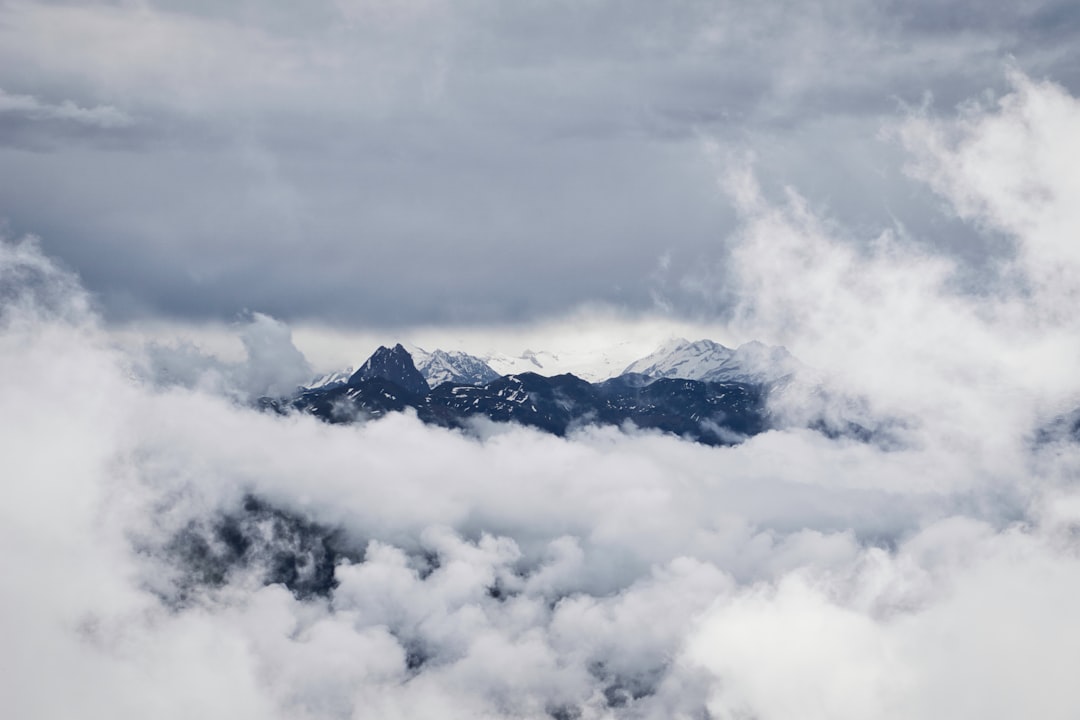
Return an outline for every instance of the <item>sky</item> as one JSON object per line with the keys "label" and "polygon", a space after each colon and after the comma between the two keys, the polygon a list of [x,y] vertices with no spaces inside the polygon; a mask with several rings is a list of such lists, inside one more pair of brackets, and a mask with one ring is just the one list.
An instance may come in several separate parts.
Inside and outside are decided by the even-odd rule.
{"label": "sky", "polygon": [[905,170],[905,153],[889,129],[913,112],[953,117],[958,106],[1005,94],[1010,69],[1080,90],[1076,38],[1080,12],[1069,2],[986,3],[786,2],[497,2],[486,0],[338,0],[334,2],[5,2],[0,8],[0,207],[9,236],[38,235],[50,255],[80,275],[110,323],[232,323],[248,312],[262,312],[297,327],[404,332],[400,328],[541,324],[599,306],[605,311],[708,323],[727,316],[739,298],[712,291],[731,280],[730,240],[740,218],[718,181],[732,166],[750,161],[770,198],[793,186],[824,214],[855,230],[853,241],[896,227],[977,267],[988,258],[971,229]]}
{"label": "sky", "polygon": [[[332,719],[739,720],[1073,717],[1080,702],[1080,440],[1080,319],[1079,90],[1070,56],[1077,22],[1064,5],[766,4],[415,3],[316,5],[184,5],[0,4],[0,110],[5,228],[0,251],[0,702],[10,717]],[[810,373],[769,399],[774,428],[727,448],[631,428],[582,426],[563,438],[508,424],[479,424],[464,432],[425,425],[408,412],[343,426],[258,411],[252,401],[293,388],[320,365],[391,332],[462,344],[556,342],[569,331],[578,350],[645,346],[666,331],[786,345]],[[329,592],[308,596],[271,581],[283,557],[317,557],[300,527],[342,547]],[[819,416],[889,427],[887,442],[828,436],[807,426]],[[191,558],[229,556],[238,531],[249,549],[215,576]]]}

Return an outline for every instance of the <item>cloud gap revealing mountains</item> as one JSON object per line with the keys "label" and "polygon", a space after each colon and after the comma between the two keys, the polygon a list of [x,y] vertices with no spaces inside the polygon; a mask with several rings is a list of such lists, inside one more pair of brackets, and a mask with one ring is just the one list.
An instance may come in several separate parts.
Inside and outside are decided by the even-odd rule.
{"label": "cloud gap revealing mountains", "polygon": [[[533,372],[500,375],[481,359],[461,352],[410,350],[400,343],[392,347],[380,346],[355,372],[341,371],[321,376],[289,397],[259,399],[262,408],[281,413],[297,411],[311,414],[331,423],[349,423],[409,411],[428,424],[469,430],[479,420],[519,424],[561,436],[590,424],[667,433],[708,445],[732,445],[787,421],[770,410],[769,397],[786,393],[794,384],[803,366],[783,348],[750,341],[733,350],[710,340],[673,339],[646,357],[632,363],[618,376],[592,383],[569,373],[547,376]],[[845,435],[864,441],[876,438],[874,430],[850,418],[838,420],[810,414],[801,423],[834,437]]]}

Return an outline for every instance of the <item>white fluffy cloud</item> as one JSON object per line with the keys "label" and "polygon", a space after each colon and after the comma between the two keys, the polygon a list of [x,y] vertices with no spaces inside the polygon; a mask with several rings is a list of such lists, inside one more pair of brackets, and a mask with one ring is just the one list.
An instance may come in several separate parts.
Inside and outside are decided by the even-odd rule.
{"label": "white fluffy cloud", "polygon": [[228,360],[190,340],[176,342],[148,341],[140,349],[140,367],[142,372],[159,385],[177,385],[211,391],[250,401],[265,396],[278,397],[288,395],[311,380],[314,372],[303,354],[293,344],[291,331],[286,325],[264,314],[255,312],[233,330],[243,349],[243,359]]}
{"label": "white fluffy cloud", "polygon": [[[862,252],[797,197],[779,207],[760,199],[747,175],[735,182],[744,218],[735,257],[746,302],[738,323],[790,348],[879,411],[905,419],[904,442],[888,450],[797,429],[768,432],[734,448],[708,448],[657,435],[590,428],[567,439],[503,427],[478,439],[399,415],[349,427],[259,413],[235,401],[307,369],[282,324],[257,315],[245,331],[247,358],[215,369],[229,382],[203,383],[207,367],[188,368],[193,381],[161,383],[134,371],[144,359],[116,349],[77,282],[28,242],[0,244],[0,418],[5,480],[0,486],[0,633],[0,685],[12,716],[331,718],[349,717],[770,718],[1071,716],[1076,704],[1077,501],[1073,482],[1080,454],[1070,441],[1033,442],[1034,428],[1077,389],[1065,369],[1076,357],[1074,320],[1062,311],[1072,292],[1064,283],[1034,284],[1046,256],[1067,263],[1069,239],[1038,207],[1069,209],[1038,192],[1017,210],[1013,192],[972,189],[962,171],[967,147],[985,172],[1005,172],[1019,154],[983,139],[1025,117],[1013,144],[1050,136],[1077,112],[1077,102],[1054,87],[1021,80],[1015,95],[954,122],[918,117],[901,130],[921,169],[948,198],[977,197],[959,210],[1008,234],[1017,252],[993,295],[972,298],[951,284],[954,267],[895,234]],[[252,521],[268,545],[267,555],[178,594],[177,535],[237,515],[249,495],[294,516],[338,529],[352,553],[335,567],[337,586],[328,597],[297,598],[281,585],[264,585],[257,562],[274,562],[273,518]],[[1067,191],[1050,171],[1034,172],[1053,198]]]}

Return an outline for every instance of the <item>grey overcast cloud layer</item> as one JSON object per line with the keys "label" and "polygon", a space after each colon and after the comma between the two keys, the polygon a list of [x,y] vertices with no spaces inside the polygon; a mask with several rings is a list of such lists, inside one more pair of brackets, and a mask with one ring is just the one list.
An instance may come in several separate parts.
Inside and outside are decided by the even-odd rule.
{"label": "grey overcast cloud layer", "polygon": [[905,176],[905,155],[890,129],[914,112],[952,117],[958,104],[1007,93],[1009,68],[1080,91],[1080,10],[1071,2],[656,2],[600,0],[508,3],[491,0],[339,0],[335,2],[14,2],[0,1],[0,208],[10,235],[39,234],[47,252],[77,272],[111,318],[231,319],[246,308],[294,322],[313,320],[346,326],[508,322],[556,316],[588,302],[635,311],[660,309],[678,316],[723,315],[734,299],[721,290],[728,271],[727,240],[737,225],[736,212],[716,181],[733,163],[750,162],[770,198],[789,185],[861,239],[891,227],[968,261],[977,282],[980,264],[1009,248],[988,248],[926,188]]}

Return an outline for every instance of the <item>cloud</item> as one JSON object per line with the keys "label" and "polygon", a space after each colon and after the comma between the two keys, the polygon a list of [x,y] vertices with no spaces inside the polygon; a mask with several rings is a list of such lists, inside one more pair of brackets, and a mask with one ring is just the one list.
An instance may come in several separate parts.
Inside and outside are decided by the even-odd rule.
{"label": "cloud", "polygon": [[943,123],[916,116],[897,133],[913,157],[908,171],[945,197],[961,218],[1008,237],[1013,243],[1015,267],[1007,267],[1017,276],[1010,278],[1036,293],[1040,314],[1029,319],[1042,323],[1069,323],[1072,315],[1061,315],[1064,299],[1078,294],[1076,275],[1080,254],[1066,236],[1078,219],[1078,212],[1071,200],[1078,188],[1076,175],[1065,159],[1075,151],[1076,142],[1064,129],[1080,119],[1080,106],[1065,89],[1048,81],[1037,82],[1014,69],[1009,74],[1012,91],[992,104],[972,102],[953,121]]}
{"label": "cloud", "polygon": [[[899,148],[877,139],[879,127],[904,103],[916,104],[929,92],[943,109],[985,90],[1007,91],[1001,64],[1011,55],[1020,69],[1077,91],[1076,48],[1066,31],[1075,14],[1048,0],[1012,7],[973,4],[945,9],[849,0],[770,4],[702,2],[666,7],[647,2],[544,3],[331,1],[266,5],[254,14],[238,7],[157,0],[140,4],[7,2],[0,10],[0,85],[21,112],[54,117],[46,123],[2,113],[0,209],[17,230],[45,234],[52,253],[79,271],[112,322],[144,319],[224,320],[252,307],[289,322],[318,321],[351,329],[408,325],[512,323],[562,316],[589,302],[642,313],[663,306],[674,318],[697,320],[730,309],[730,296],[703,308],[699,297],[671,280],[726,261],[722,240],[739,222],[715,186],[699,138],[756,150],[764,194],[774,200],[778,184],[793,183],[816,205],[827,205],[844,224],[877,228],[899,222],[970,258],[971,229],[942,215],[936,201],[901,172]],[[670,257],[670,270],[656,275],[656,257]]]}
{"label": "cloud", "polygon": [[304,355],[293,344],[290,328],[265,314],[254,312],[235,328],[246,357],[240,361],[223,360],[192,342],[165,343],[150,339],[142,348],[140,370],[158,385],[178,385],[191,388],[197,387],[238,398],[248,402],[264,396],[279,397],[288,395],[311,380],[314,374]]}
{"label": "cloud", "polygon": [[58,104],[49,104],[29,95],[10,94],[0,89],[0,114],[14,114],[34,120],[52,120],[67,121],[106,129],[125,127],[135,124],[132,117],[112,106],[81,107],[70,100],[65,100]]}
{"label": "cloud", "polygon": [[[118,348],[77,278],[46,258],[34,241],[0,243],[0,436],[5,439],[5,479],[0,488],[0,567],[1,676],[10,713],[27,716],[298,718],[363,717],[803,717],[1070,716],[1075,708],[1076,473],[1080,447],[1067,441],[1033,442],[1034,429],[1077,387],[1064,368],[1075,355],[1075,320],[1051,310],[1070,299],[1068,286],[1055,282],[1028,293],[1045,253],[1068,261],[1068,235],[1055,236],[1009,194],[977,192],[979,218],[997,218],[1018,258],[981,297],[954,286],[955,263],[896,232],[866,244],[793,192],[780,204],[756,190],[752,175],[736,172],[731,181],[743,223],[733,242],[741,302],[735,323],[769,340],[783,340],[838,388],[865,398],[871,409],[909,419],[904,443],[888,449],[793,428],[761,434],[736,447],[709,448],[654,434],[585,427],[566,439],[508,426],[479,438],[423,424],[405,413],[350,427],[256,412],[222,389],[268,387],[305,368],[285,325],[257,314],[241,329],[246,356],[216,365],[225,381],[207,384],[204,358],[180,354],[184,383],[137,372],[144,357]],[[950,188],[962,186],[955,148],[979,147],[980,172],[1000,171],[1024,154],[983,140],[1004,124],[1022,146],[1066,125],[1077,102],[1052,85],[1035,84],[963,120],[915,117],[909,126],[921,139],[952,131],[957,144],[930,145],[919,167],[949,168]],[[316,539],[335,552],[334,588],[323,594],[290,591],[290,573],[308,572]],[[1011,124],[1015,109],[1031,126]]]}
{"label": "cloud", "polygon": [[[986,240],[983,255],[993,255],[977,288],[965,283],[961,260],[926,244],[900,227],[864,237],[850,231],[790,187],[784,202],[771,202],[764,193],[750,163],[737,158],[724,162],[724,184],[736,203],[743,224],[734,239],[727,291],[737,293],[732,334],[757,337],[793,348],[800,359],[833,375],[837,382],[871,400],[873,412],[921,423],[923,436],[947,442],[965,442],[992,454],[1013,446],[1031,425],[1075,401],[1078,389],[1069,359],[1078,354],[1075,314],[1066,311],[1077,294],[1074,249],[1067,229],[1075,224],[1069,198],[1075,179],[1057,158],[1071,141],[1063,130],[1075,120],[1078,102],[1060,87],[1013,74],[1015,90],[991,104],[966,105],[955,117],[943,118],[921,111],[894,125],[891,132],[912,154],[909,172],[932,185],[962,219],[978,227]],[[796,416],[814,398],[790,394]]]}
{"label": "cloud", "polygon": [[[721,717],[748,711],[763,717],[848,718],[931,717],[943,713],[1002,719],[1033,710],[1051,717],[1067,717],[1074,695],[1060,680],[1077,668],[1065,649],[1071,644],[1076,611],[1061,599],[1074,592],[1078,568],[1075,557],[1048,549],[1043,538],[1014,529],[998,535],[983,527],[951,521],[947,526],[928,529],[891,555],[872,554],[840,593],[833,582],[792,574],[774,586],[755,588],[720,602],[706,616],[689,647],[689,656],[729,681],[715,688],[708,707]],[[864,604],[868,601],[894,606],[885,614]],[[912,596],[933,599],[911,608]]]}

